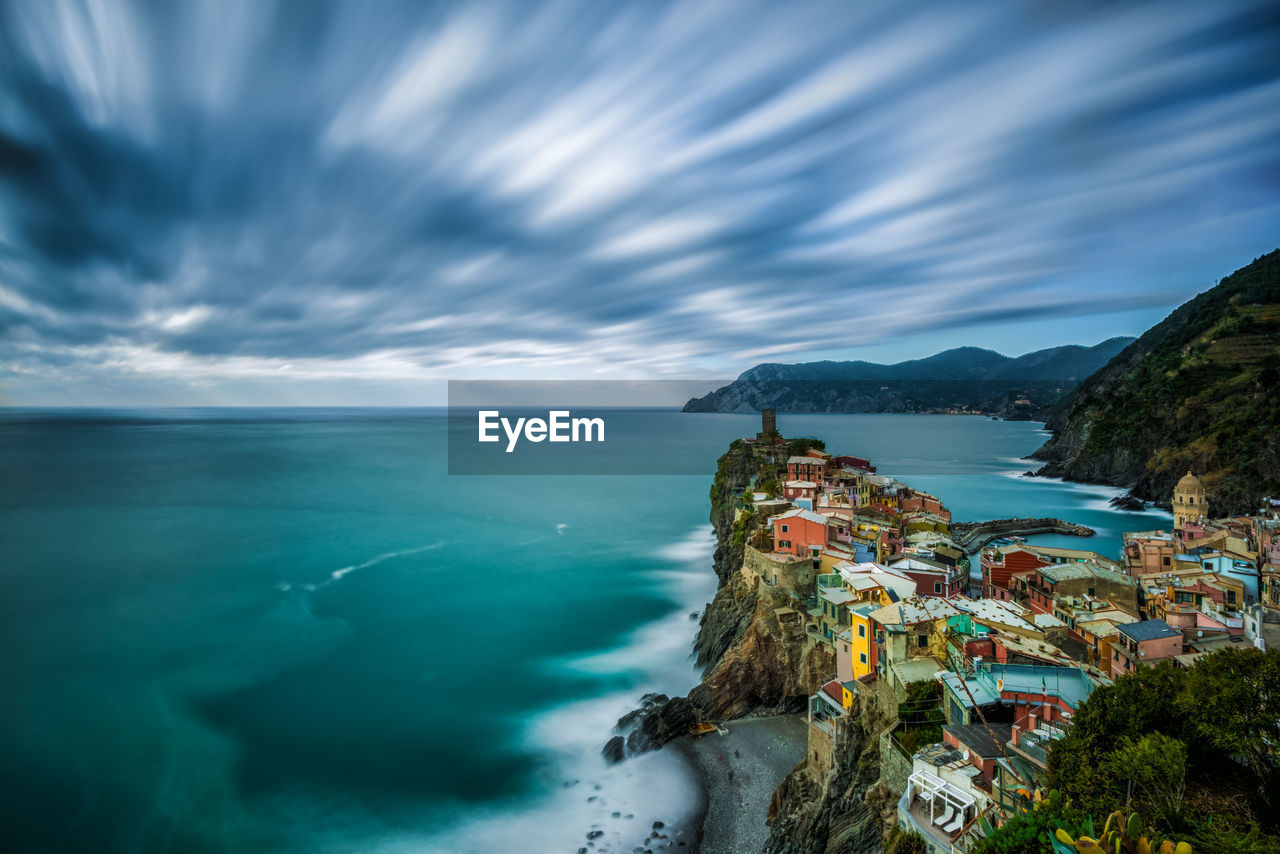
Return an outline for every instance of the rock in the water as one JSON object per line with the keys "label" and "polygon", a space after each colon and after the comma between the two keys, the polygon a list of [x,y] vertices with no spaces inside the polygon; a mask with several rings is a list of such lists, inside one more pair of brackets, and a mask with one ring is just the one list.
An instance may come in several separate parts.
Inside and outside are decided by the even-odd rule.
{"label": "rock in the water", "polygon": [[616,763],[622,761],[626,756],[625,740],[621,735],[613,737],[606,743],[601,752],[605,759],[611,763]]}
{"label": "rock in the water", "polygon": [[627,752],[632,755],[659,748],[672,739],[689,732],[690,728],[702,719],[699,710],[687,697],[676,697],[665,701],[662,705],[646,710],[640,717],[634,728],[627,736],[626,743]]}
{"label": "rock in the water", "polygon": [[1131,494],[1126,494],[1111,499],[1109,503],[1114,507],[1121,510],[1134,511],[1140,511],[1145,509],[1145,502]]}
{"label": "rock in the water", "polygon": [[592,840],[596,839],[604,835],[602,830],[592,830],[587,833],[587,839]]}

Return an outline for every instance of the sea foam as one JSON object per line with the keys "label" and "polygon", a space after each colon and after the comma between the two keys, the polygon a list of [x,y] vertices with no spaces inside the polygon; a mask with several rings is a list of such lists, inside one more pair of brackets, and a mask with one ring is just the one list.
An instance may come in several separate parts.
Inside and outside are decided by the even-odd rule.
{"label": "sea foam", "polygon": [[661,820],[669,827],[686,826],[702,795],[692,768],[677,750],[660,750],[609,765],[600,754],[619,717],[636,708],[645,693],[683,694],[697,682],[698,674],[690,655],[698,624],[688,614],[703,607],[716,591],[711,564],[715,543],[713,529],[700,527],[685,538],[657,551],[658,563],[648,573],[679,605],[668,614],[631,632],[618,647],[559,663],[565,669],[596,673],[624,673],[633,677],[636,687],[557,707],[532,717],[521,732],[526,750],[548,758],[547,784],[538,800],[504,808],[492,807],[475,814],[463,824],[430,839],[399,840],[380,851],[434,851],[464,854],[499,851],[572,851],[587,844],[587,832],[600,831],[591,850],[595,852],[629,852],[645,839],[654,821]]}

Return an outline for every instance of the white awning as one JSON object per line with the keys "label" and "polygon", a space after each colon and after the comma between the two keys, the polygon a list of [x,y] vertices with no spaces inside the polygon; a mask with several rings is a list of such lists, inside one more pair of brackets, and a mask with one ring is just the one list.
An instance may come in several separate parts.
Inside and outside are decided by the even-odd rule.
{"label": "white awning", "polygon": [[938,777],[921,770],[911,773],[908,782],[908,793],[914,796],[918,794],[928,798],[941,798],[945,803],[962,810],[975,805],[975,799],[968,794],[947,783]]}

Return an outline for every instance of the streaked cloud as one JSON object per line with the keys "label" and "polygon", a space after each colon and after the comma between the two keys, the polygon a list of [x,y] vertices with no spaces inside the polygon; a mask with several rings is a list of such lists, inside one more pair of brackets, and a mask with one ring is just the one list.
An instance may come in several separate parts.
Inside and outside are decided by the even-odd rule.
{"label": "streaked cloud", "polygon": [[1014,350],[1116,335],[1109,323],[1145,323],[1280,241],[1280,20],[1272,3],[940,3],[907,11],[894,3],[635,2],[325,3],[195,2],[169,5],[18,1],[0,12],[0,402],[416,402],[439,399],[444,377],[723,376],[770,358],[902,358],[964,343]]}

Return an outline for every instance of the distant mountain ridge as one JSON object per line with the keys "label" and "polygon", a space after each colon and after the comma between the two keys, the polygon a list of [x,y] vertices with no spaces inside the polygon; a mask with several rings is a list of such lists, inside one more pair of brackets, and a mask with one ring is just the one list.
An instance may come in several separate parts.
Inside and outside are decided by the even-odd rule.
{"label": "distant mountain ridge", "polygon": [[1102,366],[1136,339],[1117,337],[1092,346],[1065,345],[1011,357],[979,347],[959,347],[924,358],[887,365],[864,361],[827,361],[793,364],[766,363],[750,368],[729,385],[686,403],[685,412],[752,412],[767,407],[786,412],[921,412],[935,410],[980,410],[991,414],[1030,418],[1046,412],[1068,390]]}
{"label": "distant mountain ridge", "polygon": [[1280,249],[1260,257],[1186,303],[1123,350],[1064,399],[1046,423],[1055,435],[1032,456],[1046,462],[1038,473],[1078,481],[1101,482],[1130,488],[1134,496],[1168,505],[1175,484],[1190,468],[1203,480],[1215,516],[1256,511],[1263,497],[1280,497]]}

